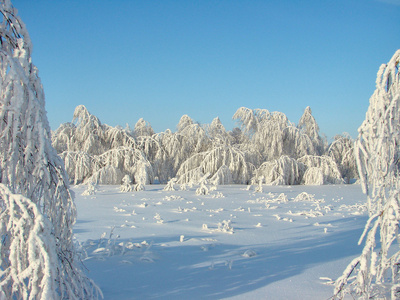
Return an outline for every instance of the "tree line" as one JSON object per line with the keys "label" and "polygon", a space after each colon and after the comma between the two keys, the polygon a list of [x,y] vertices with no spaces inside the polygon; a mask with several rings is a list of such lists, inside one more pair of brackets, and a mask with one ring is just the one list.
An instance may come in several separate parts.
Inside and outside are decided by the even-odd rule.
{"label": "tree line", "polygon": [[354,142],[348,134],[337,135],[330,145],[319,133],[319,128],[310,107],[306,107],[297,125],[289,121],[284,113],[259,109],[239,108],[233,116],[239,126],[230,131],[226,130],[217,116],[210,124],[201,125],[186,115],[181,116],[174,133],[170,129],[156,134],[150,124],[141,118],[137,122],[132,130],[128,124],[125,129],[119,126],[113,127],[103,123],[82,105],[75,108],[72,122],[62,124],[52,135],[52,145],[63,160],[71,183],[76,184],[88,183],[95,184],[121,184],[123,177],[128,176],[138,187],[157,182],[166,184],[171,180],[179,184],[200,184],[200,180],[206,178],[211,184],[259,184],[282,185],[310,184],[315,185],[348,183],[358,178],[354,155]]}

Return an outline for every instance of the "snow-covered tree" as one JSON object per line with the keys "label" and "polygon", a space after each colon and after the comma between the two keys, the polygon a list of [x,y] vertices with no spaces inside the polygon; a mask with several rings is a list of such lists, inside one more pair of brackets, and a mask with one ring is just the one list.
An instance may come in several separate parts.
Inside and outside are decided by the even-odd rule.
{"label": "snow-covered tree", "polygon": [[300,184],[304,174],[306,167],[304,164],[298,162],[294,159],[287,156],[282,156],[278,159],[269,161],[262,164],[259,168],[255,170],[254,175],[253,181],[258,181],[256,180],[262,177],[266,184],[275,185],[295,185]]}
{"label": "snow-covered tree", "polygon": [[214,144],[223,142],[224,143],[230,143],[232,139],[232,137],[226,130],[222,123],[218,117],[217,117],[213,119],[213,121],[207,127],[207,133],[210,139],[212,140]]}
{"label": "snow-covered tree", "polygon": [[100,169],[101,165],[95,156],[90,155],[86,152],[80,151],[74,152],[76,151],[63,151],[60,155],[64,162],[65,168],[69,177],[70,182],[74,184],[79,184],[84,182],[88,178],[93,175],[93,172]]}
{"label": "snow-covered tree", "polygon": [[90,155],[99,155],[113,148],[122,147],[135,147],[136,143],[135,139],[130,134],[127,130],[119,127],[112,127],[102,123],[98,118],[90,113],[84,105],[80,105],[75,108],[72,122],[63,124],[55,131],[52,137],[53,146],[59,154],[65,151],[82,151],[87,153]]}
{"label": "snow-covered tree", "polygon": [[[246,184],[250,181],[252,172],[254,168],[249,159],[246,152],[240,150],[232,146],[226,145],[221,145],[223,146],[216,147],[208,151],[206,151],[193,155],[182,164],[177,174],[179,184],[192,182],[197,183],[206,174],[212,176],[214,181],[222,181],[227,184],[230,183]],[[226,167],[229,169],[230,175],[228,173]],[[231,182],[226,181],[231,178]]]}
{"label": "snow-covered tree", "polygon": [[251,136],[253,134],[257,131],[259,130],[260,123],[264,119],[269,117],[270,113],[268,110],[264,109],[258,109],[254,110],[244,107],[242,107],[237,110],[232,118],[240,123],[242,128],[243,132]]}
{"label": "snow-covered tree", "polygon": [[[332,184],[340,184],[344,183],[340,172],[336,163],[331,157],[327,156],[319,156],[305,155],[297,161],[303,164],[307,167],[307,169],[304,174],[304,178],[303,183],[309,185]],[[321,174],[323,180],[321,183]]]}
{"label": "snow-covered tree", "polygon": [[347,132],[342,135],[335,135],[334,140],[328,148],[327,155],[331,157],[336,163],[341,173],[342,178],[344,179],[346,183],[350,183],[350,180],[358,178],[358,174],[356,164],[356,160],[354,154],[354,142],[352,138],[351,138]]}
{"label": "snow-covered tree", "polygon": [[349,292],[354,298],[365,299],[400,299],[400,279],[399,266],[400,262],[399,237],[398,229],[400,224],[400,180],[399,176],[400,140],[400,52],[399,49],[387,64],[382,65],[378,71],[375,91],[370,99],[370,104],[364,121],[359,129],[359,135],[355,144],[355,151],[361,184],[368,200],[369,218],[359,241],[359,245],[365,238],[365,244],[360,256],[354,259],[346,269],[341,277],[336,281],[335,296],[341,299]]}
{"label": "snow-covered tree", "polygon": [[[112,127],[102,123],[97,117],[89,113],[85,106],[81,105],[75,108],[73,123],[67,123],[60,126],[53,136],[53,144],[56,148],[64,161],[69,178],[74,184],[91,181],[100,184],[121,184],[122,178],[126,175],[132,176],[138,184],[139,177],[142,184],[152,183],[154,179],[153,168],[148,160],[142,150],[147,151],[148,156],[156,160],[158,153],[148,146],[153,142],[158,143],[148,136],[139,137],[139,144],[130,133],[130,129],[123,129],[120,127]],[[148,129],[147,132],[150,132],[148,128],[147,123],[144,121],[139,123]]]}
{"label": "snow-covered tree", "polygon": [[82,272],[72,239],[72,227],[76,219],[76,211],[63,164],[51,145],[50,130],[44,106],[45,102],[43,90],[37,69],[31,62],[32,45],[26,28],[9,0],[0,0],[0,147],[0,181],[2,188],[0,203],[1,209],[0,223],[2,224],[1,242],[0,280],[1,292],[8,299],[60,299],[93,298],[98,296],[98,289]]}
{"label": "snow-covered tree", "polygon": [[175,175],[172,165],[172,158],[168,154],[164,146],[163,145],[162,134],[153,134],[152,136],[148,136],[144,135],[136,137],[137,143],[137,148],[141,150],[143,154],[152,166],[154,174],[154,178],[158,179],[161,184],[166,182]]}
{"label": "snow-covered tree", "polygon": [[306,135],[310,138],[313,145],[314,149],[316,155],[321,155],[324,151],[324,143],[322,139],[319,134],[319,127],[315,119],[312,114],[311,108],[308,105],[299,121],[297,126],[300,130],[301,133]]}
{"label": "snow-covered tree", "polygon": [[210,141],[203,127],[196,123],[194,123],[189,125],[178,131],[178,134],[184,137],[183,141],[184,143],[184,148],[188,149],[189,156],[194,153],[199,153],[207,150],[210,144]]}
{"label": "snow-covered tree", "polygon": [[[0,205],[1,209],[0,220],[0,234],[4,240],[0,243],[1,255],[1,263],[0,299],[48,299],[58,299],[56,279],[57,277],[57,269],[53,266],[57,265],[56,241],[52,233],[52,224],[43,214],[35,203],[20,194],[12,194],[10,190],[4,185],[0,183]],[[6,238],[10,236],[13,238]]]}
{"label": "snow-covered tree", "polygon": [[183,115],[178,123],[177,128],[178,133],[181,132],[187,127],[194,124],[194,121],[187,115]]}
{"label": "snow-covered tree", "polygon": [[210,145],[210,140],[204,128],[198,124],[194,122],[191,118],[184,114],[181,118],[177,126],[178,130],[175,134],[169,129],[164,132],[158,134],[154,137],[158,142],[161,148],[157,154],[158,159],[157,164],[157,174],[162,182],[166,182],[170,179],[175,177],[179,168],[181,167],[182,163],[194,155],[206,151]]}
{"label": "snow-covered tree", "polygon": [[234,182],[233,180],[232,173],[228,166],[224,165],[222,165],[215,173],[210,180],[211,183],[216,186],[217,185],[223,185],[230,184]]}
{"label": "snow-covered tree", "polygon": [[146,121],[142,118],[140,118],[135,125],[134,130],[134,135],[135,137],[146,136],[152,136],[154,135],[154,131],[151,126],[149,122]]}
{"label": "snow-covered tree", "polygon": [[299,127],[289,121],[286,115],[280,112],[270,112],[264,109],[259,109],[253,110],[242,107],[237,110],[233,117],[240,123],[243,131],[248,137],[250,141],[246,148],[259,153],[261,156],[261,162],[264,162],[277,159],[284,155],[296,159],[305,155],[321,155],[320,139],[318,133],[318,126],[311,114],[311,109],[306,109]]}
{"label": "snow-covered tree", "polygon": [[91,181],[100,184],[121,184],[123,177],[128,174],[134,178],[135,183],[148,184],[153,183],[154,176],[152,167],[141,151],[127,147],[118,147],[120,148],[111,149],[96,157],[96,159],[100,168],[94,171],[92,176],[86,179],[86,181]]}

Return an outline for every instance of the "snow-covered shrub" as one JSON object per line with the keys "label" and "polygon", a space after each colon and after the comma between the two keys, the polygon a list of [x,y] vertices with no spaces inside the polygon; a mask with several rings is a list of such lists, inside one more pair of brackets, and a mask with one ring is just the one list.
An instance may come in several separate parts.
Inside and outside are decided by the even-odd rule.
{"label": "snow-covered shrub", "polygon": [[89,182],[88,181],[87,186],[86,190],[80,195],[87,196],[96,194],[96,184],[91,182]]}
{"label": "snow-covered shrub", "polygon": [[145,190],[145,185],[143,183],[139,182],[139,183],[133,185],[133,190],[136,191],[141,191]]}
{"label": "snow-covered shrub", "polygon": [[199,185],[200,185],[196,190],[196,195],[208,195],[209,193],[209,188],[206,186],[207,182],[208,177],[209,179],[210,173],[207,173],[199,179]]}
{"label": "snow-covered shrub", "polygon": [[218,229],[216,230],[227,233],[232,234],[234,233],[234,228],[232,226],[231,220],[223,220],[222,222],[218,223]]}
{"label": "snow-covered shrub", "polygon": [[369,299],[373,297],[378,299],[398,299],[400,294],[400,275],[399,271],[400,255],[398,240],[399,236],[398,230],[400,223],[400,181],[399,177],[400,139],[400,51],[398,49],[388,64],[382,65],[377,73],[376,88],[370,99],[370,104],[364,121],[359,129],[359,135],[355,144],[355,152],[361,183],[368,200],[369,219],[366,224],[364,231],[360,239],[359,244],[365,239],[365,244],[361,255],[353,260],[348,266],[341,277],[336,281],[335,296],[341,300],[345,294],[350,294],[360,299]]}
{"label": "snow-covered shrub", "polygon": [[253,177],[258,178],[263,177],[266,184],[277,185],[293,185],[300,184],[302,178],[305,170],[305,166],[294,159],[287,156],[283,156],[278,159],[270,161],[264,163],[254,172],[255,176]]}
{"label": "snow-covered shrub", "polygon": [[[263,188],[264,176],[260,176],[256,179],[258,179],[258,183],[257,187],[255,187],[254,191],[257,193],[261,193],[263,192]],[[248,190],[250,190],[250,185],[249,188]]]}
{"label": "snow-covered shrub", "polygon": [[315,201],[315,195],[307,193],[308,192],[301,192],[301,193],[297,195],[294,199],[294,202],[307,201]]}
{"label": "snow-covered shrub", "polygon": [[120,191],[123,192],[130,192],[134,190],[134,187],[132,185],[132,180],[130,176],[129,175],[125,175],[122,180],[122,185],[120,187]]}
{"label": "snow-covered shrub", "polygon": [[[339,184],[344,183],[337,165],[331,157],[327,156],[314,156],[308,155],[303,157],[299,159],[298,158],[298,162],[304,164],[308,168],[313,168],[309,173],[305,179],[308,181],[308,184],[321,184],[320,173],[324,174],[323,175],[323,184]],[[311,180],[317,180],[314,182]]]}
{"label": "snow-covered shrub", "polygon": [[[28,294],[39,295],[41,289],[49,293],[47,299],[51,298],[54,290],[56,294],[55,299],[97,298],[99,289],[82,273],[72,238],[72,227],[76,219],[76,211],[63,163],[51,145],[51,133],[46,114],[44,94],[38,71],[31,58],[32,46],[30,38],[24,24],[9,0],[0,0],[0,151],[0,182],[9,188],[9,192],[4,189],[0,202],[3,226],[2,231],[0,284],[5,295],[15,295],[15,299],[28,299],[25,288],[29,289]],[[27,256],[18,258],[9,256],[22,254]],[[17,274],[13,271],[24,268],[24,263],[26,268]],[[7,270],[10,270],[12,278],[8,277]],[[25,287],[19,283],[20,279],[24,281]],[[16,226],[7,226],[13,221]],[[16,193],[23,196],[9,196]],[[35,246],[38,252],[32,253]],[[42,215],[49,221],[43,221]],[[26,237],[28,243],[22,242]],[[17,244],[19,248],[11,248]],[[51,286],[45,285],[51,281]],[[53,243],[49,240],[52,235]],[[36,264],[40,260],[41,266]],[[44,245],[41,241],[49,243]]]}
{"label": "snow-covered shrub", "polygon": [[199,187],[196,190],[196,195],[207,195],[209,194],[209,190],[208,188],[204,182],[201,182]]}
{"label": "snow-covered shrub", "polygon": [[163,190],[166,191],[175,191],[175,189],[174,185],[176,184],[177,180],[176,178],[173,178],[169,181],[168,182],[166,186],[165,186]]}

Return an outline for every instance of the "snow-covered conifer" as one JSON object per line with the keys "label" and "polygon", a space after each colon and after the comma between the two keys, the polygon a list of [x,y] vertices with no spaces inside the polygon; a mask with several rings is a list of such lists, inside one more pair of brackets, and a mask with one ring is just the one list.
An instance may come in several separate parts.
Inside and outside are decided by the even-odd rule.
{"label": "snow-covered conifer", "polygon": [[[76,211],[63,164],[51,144],[50,129],[44,107],[45,103],[43,90],[37,68],[32,64],[31,57],[32,45],[26,28],[9,0],[0,0],[1,21],[0,26],[0,167],[0,182],[10,190],[3,189],[1,204],[1,223],[7,226],[13,223],[18,227],[3,227],[1,249],[2,259],[0,263],[1,274],[0,281],[2,292],[10,299],[28,299],[32,294],[32,299],[43,299],[58,298],[62,299],[89,298],[97,297],[98,291],[95,285],[82,273],[72,239],[72,227],[76,219]],[[25,270],[8,277],[7,270],[17,270],[21,267]],[[27,238],[29,243],[17,241]],[[21,285],[21,280],[25,281],[25,286]],[[40,289],[48,295],[43,296]],[[21,259],[14,260],[20,254]],[[18,205],[19,209],[11,206]]]}
{"label": "snow-covered conifer", "polygon": [[382,299],[398,299],[400,294],[400,275],[399,271],[400,253],[398,244],[400,219],[400,184],[399,180],[400,134],[400,50],[398,50],[387,64],[382,65],[378,71],[375,90],[370,99],[370,104],[364,121],[359,129],[359,135],[355,144],[355,152],[361,183],[368,200],[369,218],[359,242],[360,244],[365,238],[365,244],[361,255],[353,260],[346,269],[341,277],[336,281],[335,296],[341,299],[347,293],[361,299],[377,298]]}

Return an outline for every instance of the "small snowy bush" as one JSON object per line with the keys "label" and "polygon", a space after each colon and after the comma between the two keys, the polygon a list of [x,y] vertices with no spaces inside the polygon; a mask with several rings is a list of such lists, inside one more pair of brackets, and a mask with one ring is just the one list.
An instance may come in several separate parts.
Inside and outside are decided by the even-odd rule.
{"label": "small snowy bush", "polygon": [[130,192],[134,190],[134,188],[131,183],[132,183],[131,177],[129,175],[125,175],[122,180],[122,185],[120,187],[120,191],[123,192]]}

